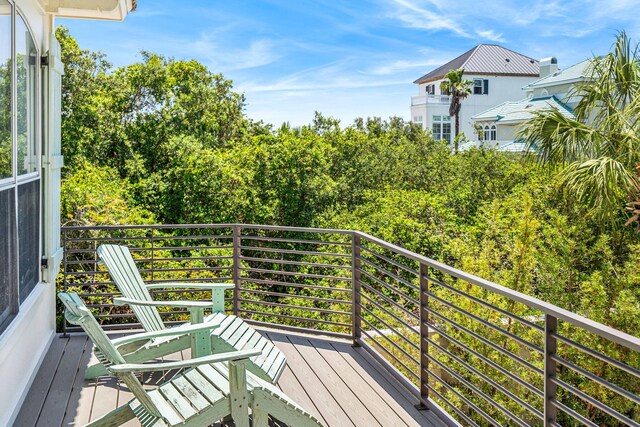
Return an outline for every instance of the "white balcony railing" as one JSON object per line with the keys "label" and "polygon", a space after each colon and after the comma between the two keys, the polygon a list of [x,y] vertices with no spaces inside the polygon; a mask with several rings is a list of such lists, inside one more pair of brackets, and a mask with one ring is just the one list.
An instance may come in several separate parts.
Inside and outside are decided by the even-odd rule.
{"label": "white balcony railing", "polygon": [[422,95],[420,96],[416,96],[412,97],[412,101],[411,105],[413,106],[431,104],[450,104],[450,96],[446,95]]}

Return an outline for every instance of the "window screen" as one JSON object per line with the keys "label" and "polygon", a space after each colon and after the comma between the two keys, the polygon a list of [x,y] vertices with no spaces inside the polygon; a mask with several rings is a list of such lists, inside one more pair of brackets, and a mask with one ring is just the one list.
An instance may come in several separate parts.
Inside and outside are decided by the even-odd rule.
{"label": "window screen", "polygon": [[19,259],[19,299],[21,304],[38,283],[40,267],[39,259],[40,253],[39,237],[40,185],[40,179],[18,186],[18,225]]}
{"label": "window screen", "polygon": [[0,330],[4,329],[6,322],[15,311],[15,293],[16,273],[15,267],[16,263],[15,257],[16,251],[15,243],[16,227],[15,198],[14,187],[0,191]]}

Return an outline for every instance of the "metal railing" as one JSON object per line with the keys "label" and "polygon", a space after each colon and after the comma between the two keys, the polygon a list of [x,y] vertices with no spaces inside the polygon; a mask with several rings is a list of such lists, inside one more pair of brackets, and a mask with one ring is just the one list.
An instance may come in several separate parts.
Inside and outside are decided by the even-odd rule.
{"label": "metal railing", "polygon": [[[155,282],[172,281],[234,282],[236,290],[226,298],[226,310],[258,325],[348,338],[378,360],[385,369],[417,397],[421,406],[434,410],[449,424],[541,426],[578,425],[640,425],[640,339],[540,300],[477,277],[358,231],[232,224],[93,227],[63,227],[63,243],[65,251],[61,287],[79,292],[106,328],[129,328],[137,326],[131,313],[110,303],[118,293],[106,272],[97,265],[95,248],[104,242],[130,245],[144,279]],[[187,291],[164,292],[162,298],[207,298],[206,293]],[[186,313],[174,310],[162,312],[168,322],[183,320]]]}

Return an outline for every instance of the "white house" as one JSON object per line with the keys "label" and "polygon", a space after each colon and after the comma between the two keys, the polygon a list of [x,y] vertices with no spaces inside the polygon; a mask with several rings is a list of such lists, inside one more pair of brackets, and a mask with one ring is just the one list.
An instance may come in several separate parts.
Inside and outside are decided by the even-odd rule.
{"label": "white house", "polygon": [[464,69],[463,78],[473,81],[472,92],[461,104],[460,117],[460,130],[469,139],[475,139],[475,132],[471,121],[471,117],[491,107],[506,101],[522,98],[522,87],[539,78],[541,69],[537,60],[497,45],[489,44],[480,44],[449,62],[426,74],[415,81],[419,89],[419,95],[411,98],[411,118],[414,123],[421,124],[424,129],[430,129],[435,139],[443,139],[449,142],[453,140],[454,119],[449,116],[450,97],[441,91],[440,85],[448,71],[454,69]]}
{"label": "white house", "polygon": [[[528,97],[535,97],[554,96],[562,103],[573,109],[577,105],[579,98],[572,93],[572,89],[574,89],[577,84],[585,81],[587,70],[591,61],[589,58],[562,70],[558,70],[557,65],[557,60],[552,66],[549,73],[542,74],[540,79],[530,83],[522,88],[526,93]],[[550,62],[554,62],[555,58],[549,58]]]}
{"label": "white house", "polygon": [[489,145],[494,146],[503,151],[521,151],[526,148],[523,142],[517,141],[517,130],[526,121],[532,117],[534,111],[553,109],[560,111],[565,116],[573,118],[573,111],[579,100],[573,90],[576,84],[584,81],[586,71],[590,61],[586,60],[562,70],[558,70],[556,58],[546,58],[541,61],[541,73],[543,77],[526,85],[521,89],[526,92],[526,97],[515,101],[507,101],[474,115],[471,119],[476,128],[481,130],[479,137],[480,141],[467,144],[463,148],[473,145]]}
{"label": "white house", "polygon": [[60,170],[63,164],[60,142],[61,100],[61,76],[63,72],[59,46],[53,34],[55,17],[91,19],[122,20],[135,6],[135,0],[0,0],[0,384],[0,426],[11,425],[55,333],[55,282],[62,254],[60,246]]}

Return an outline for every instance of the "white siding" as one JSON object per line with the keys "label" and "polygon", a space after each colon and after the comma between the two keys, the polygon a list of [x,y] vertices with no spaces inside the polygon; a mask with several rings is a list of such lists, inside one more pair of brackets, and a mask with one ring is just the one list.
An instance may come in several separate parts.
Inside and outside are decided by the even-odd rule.
{"label": "white siding", "polygon": [[566,84],[554,85],[543,87],[535,88],[531,93],[534,97],[549,96],[553,95],[559,100],[571,108],[575,108],[580,98],[573,96],[571,98],[570,93],[575,87],[575,83],[568,83]]}
{"label": "white siding", "polygon": [[[513,101],[521,99],[526,95],[522,87],[538,79],[537,77],[502,76],[489,75],[463,75],[464,78],[472,81],[475,79],[485,79],[489,80],[488,94],[484,95],[478,95],[471,93],[462,103],[460,114],[460,133],[464,132],[467,139],[472,140],[476,139],[476,137],[473,126],[471,122],[471,117],[479,113],[505,101]],[[415,97],[412,101],[411,114],[411,118],[420,115],[424,116],[427,121],[423,121],[425,128],[431,129],[431,119],[433,115],[448,115],[448,104],[444,104],[420,103],[420,105],[415,105],[425,93],[425,86],[428,84],[435,84],[436,88],[435,93],[440,94],[440,84],[441,80],[433,82],[420,84],[418,89],[419,93],[419,97]]]}
{"label": "white siding", "polygon": [[511,141],[515,140],[516,132],[518,125],[497,125],[497,139],[503,141]]}

